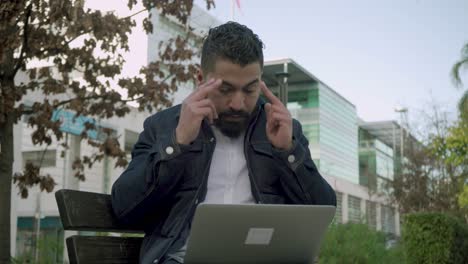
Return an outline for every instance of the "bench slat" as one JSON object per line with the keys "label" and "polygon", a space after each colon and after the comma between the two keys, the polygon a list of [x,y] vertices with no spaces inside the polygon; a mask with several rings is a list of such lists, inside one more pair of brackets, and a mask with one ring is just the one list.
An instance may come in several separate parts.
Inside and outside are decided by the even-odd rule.
{"label": "bench slat", "polygon": [[139,263],[139,254],[142,238],[138,237],[114,237],[92,236],[71,236],[66,240],[70,263],[74,264],[89,263]]}
{"label": "bench slat", "polygon": [[90,192],[63,189],[56,192],[55,195],[59,210],[63,226],[65,230],[87,231],[101,231],[120,232],[143,233],[142,228],[126,227],[119,225],[113,212],[110,195]]}

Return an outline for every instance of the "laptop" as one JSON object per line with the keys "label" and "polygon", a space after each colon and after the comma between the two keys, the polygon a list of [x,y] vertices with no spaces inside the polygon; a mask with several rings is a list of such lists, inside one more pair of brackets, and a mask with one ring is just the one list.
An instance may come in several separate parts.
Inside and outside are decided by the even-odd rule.
{"label": "laptop", "polygon": [[300,264],[313,263],[318,254],[321,241],[334,216],[336,207],[332,206],[304,205],[270,205],[260,204],[250,205],[200,204],[197,208],[192,225],[187,247],[184,264],[240,264],[261,264],[265,263],[272,264],[286,263],[291,264]]}

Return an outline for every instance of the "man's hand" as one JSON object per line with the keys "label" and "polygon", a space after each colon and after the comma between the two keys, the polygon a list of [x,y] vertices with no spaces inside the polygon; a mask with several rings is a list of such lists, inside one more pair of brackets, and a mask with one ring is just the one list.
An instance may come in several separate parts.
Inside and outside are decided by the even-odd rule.
{"label": "man's hand", "polygon": [[292,118],[289,112],[282,102],[268,89],[263,81],[260,84],[262,92],[271,103],[266,103],[265,108],[267,117],[266,130],[267,136],[270,142],[275,148],[283,150],[290,150],[292,147]]}
{"label": "man's hand", "polygon": [[180,118],[176,130],[176,139],[177,143],[187,145],[196,139],[200,129],[202,120],[207,117],[211,124],[218,116],[216,109],[213,103],[207,96],[213,90],[221,85],[222,81],[221,79],[212,79],[200,86],[186,98],[182,104]]}

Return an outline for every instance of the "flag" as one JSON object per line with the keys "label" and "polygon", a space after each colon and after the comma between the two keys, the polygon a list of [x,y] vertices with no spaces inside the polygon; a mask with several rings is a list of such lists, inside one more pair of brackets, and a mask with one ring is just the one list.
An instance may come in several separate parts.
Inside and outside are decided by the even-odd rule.
{"label": "flag", "polygon": [[235,0],[237,6],[239,10],[241,9],[240,2],[240,0]]}

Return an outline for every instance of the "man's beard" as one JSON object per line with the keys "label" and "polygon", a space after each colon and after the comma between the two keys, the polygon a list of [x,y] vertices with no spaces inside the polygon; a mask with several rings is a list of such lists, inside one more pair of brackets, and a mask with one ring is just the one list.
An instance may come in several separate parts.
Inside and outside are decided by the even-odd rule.
{"label": "man's beard", "polygon": [[[214,125],[225,135],[231,138],[238,138],[247,127],[249,123],[250,118],[250,114],[246,112],[242,111],[237,111],[229,110],[218,114],[218,118],[215,120]],[[228,117],[240,117],[239,121],[232,121],[225,119]]]}

